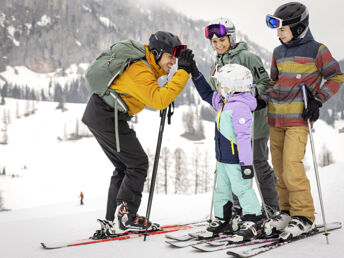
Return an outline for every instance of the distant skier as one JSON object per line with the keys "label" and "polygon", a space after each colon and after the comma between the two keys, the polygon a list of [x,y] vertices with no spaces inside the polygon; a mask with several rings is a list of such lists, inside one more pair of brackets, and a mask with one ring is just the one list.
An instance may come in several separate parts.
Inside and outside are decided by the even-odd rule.
{"label": "distant skier", "polygon": [[212,90],[210,86],[194,64],[191,71],[194,84],[202,99],[212,105],[218,113],[216,120],[215,137],[217,168],[217,175],[216,186],[214,194],[214,212],[215,216],[218,220],[212,222],[207,229],[206,237],[212,237],[222,233],[232,233],[235,229],[231,220],[232,215],[233,193],[237,196],[242,208],[241,226],[239,230],[235,232],[236,241],[240,241],[253,239],[257,234],[257,230],[262,223],[262,218],[261,206],[254,190],[251,185],[251,180],[254,176],[251,141],[252,113],[256,108],[257,104],[255,97],[251,93],[251,87],[253,83],[253,78],[250,70],[243,66],[238,64],[228,64],[216,69],[213,76],[218,82],[219,87],[217,92]]}
{"label": "distant skier", "polygon": [[[270,147],[273,167],[278,180],[276,186],[279,196],[279,202],[282,213],[265,223],[265,232],[269,234],[276,230],[285,232],[284,237],[294,237],[310,231],[315,227],[314,205],[309,183],[302,161],[304,157],[309,133],[307,123],[307,119],[314,123],[319,117],[319,108],[331,97],[337,93],[343,83],[344,77],[340,69],[338,62],[334,59],[326,46],[315,41],[309,28],[309,14],[306,6],[296,2],[291,2],[278,7],[274,14],[265,16],[268,28],[277,29],[277,34],[282,44],[275,48],[273,53],[271,71],[272,84],[261,98],[268,102],[268,121],[270,128]],[[308,108],[304,109],[303,97],[299,85],[302,81],[306,84],[308,92]],[[324,79],[325,83],[321,85]]]}
{"label": "distant skier", "polygon": [[[134,130],[129,127],[128,121],[147,106],[160,110],[166,109],[182,91],[187,83],[193,59],[192,51],[180,42],[178,37],[169,32],[159,31],[151,35],[148,45],[144,45],[139,42],[135,43],[134,49],[143,49],[145,56],[144,60],[136,60],[117,78],[111,83],[110,88],[120,94],[128,109],[127,113],[119,111],[117,122],[114,117],[114,108],[109,104],[109,100],[115,102],[111,95],[100,96],[96,94],[92,95],[87,105],[82,120],[88,127],[115,168],[110,183],[106,212],[106,220],[98,220],[101,224],[101,230],[105,234],[114,234],[129,231],[141,231],[146,228],[150,229],[153,224],[144,217],[137,214],[141,201],[142,193],[148,170],[148,158],[139,141]],[[163,88],[158,85],[158,78],[169,73],[172,66],[176,64],[176,58],[178,58],[178,69],[172,78]],[[115,121],[118,125],[120,152],[116,150]],[[130,55],[127,46],[132,40],[123,45],[123,51]]]}
{"label": "distant skier", "polygon": [[80,192],[80,205],[84,205],[83,199],[84,201],[84,196],[83,192]]}

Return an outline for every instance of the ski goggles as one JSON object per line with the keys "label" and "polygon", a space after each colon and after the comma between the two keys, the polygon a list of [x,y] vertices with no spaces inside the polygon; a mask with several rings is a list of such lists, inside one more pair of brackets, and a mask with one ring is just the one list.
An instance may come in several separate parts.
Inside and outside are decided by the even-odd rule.
{"label": "ski goggles", "polygon": [[187,45],[178,45],[180,46],[175,46],[173,49],[173,55],[177,58],[178,58],[180,54],[183,50],[187,49]]}
{"label": "ski goggles", "polygon": [[268,27],[273,29],[277,29],[282,27],[283,20],[277,17],[275,17],[271,15],[266,15],[266,23]]}
{"label": "ski goggles", "polygon": [[228,34],[227,33],[225,26],[221,24],[214,24],[207,26],[205,29],[205,36],[207,39],[211,39],[214,34],[218,37],[222,37]]}
{"label": "ski goggles", "polygon": [[[278,29],[284,26],[289,26],[294,24],[300,22],[302,17],[301,15],[297,17],[290,19],[286,20],[282,20],[282,19],[271,15],[267,15],[266,18],[266,23],[268,27],[274,29]],[[308,13],[304,14],[307,15],[308,15]]]}

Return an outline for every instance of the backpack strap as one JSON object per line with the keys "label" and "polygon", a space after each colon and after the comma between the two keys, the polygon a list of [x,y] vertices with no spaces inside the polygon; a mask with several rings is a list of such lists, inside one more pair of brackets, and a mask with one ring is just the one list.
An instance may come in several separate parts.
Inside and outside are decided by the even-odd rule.
{"label": "backpack strap", "polygon": [[[120,152],[119,134],[118,131],[118,112],[120,112],[127,113],[129,109],[127,105],[120,96],[120,95],[131,96],[128,94],[120,94],[118,93],[114,90],[109,88],[107,92],[103,97],[104,101],[108,104],[114,108],[114,123],[115,131],[116,151]],[[153,72],[154,74],[154,71],[147,61],[144,59],[141,59],[134,61],[135,62],[140,60],[146,64]],[[133,62],[129,63],[128,62],[127,68],[133,63]]]}

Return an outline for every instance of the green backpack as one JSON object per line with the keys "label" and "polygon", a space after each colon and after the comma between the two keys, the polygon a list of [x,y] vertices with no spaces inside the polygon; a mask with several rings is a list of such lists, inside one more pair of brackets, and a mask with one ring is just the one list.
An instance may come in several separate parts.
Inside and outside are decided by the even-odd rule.
{"label": "green backpack", "polygon": [[[143,44],[134,40],[127,40],[118,42],[111,46],[109,50],[104,52],[93,61],[88,68],[85,75],[86,81],[86,86],[90,92],[98,95],[109,105],[114,108],[114,114],[116,145],[117,152],[120,152],[118,129],[118,111],[126,113],[128,112],[128,108],[126,104],[117,92],[110,87],[114,80],[120,75],[133,63],[140,60],[142,61],[153,71],[151,67],[145,59],[146,51]],[[128,96],[127,94],[122,94]]]}
{"label": "green backpack", "polygon": [[90,92],[98,95],[103,98],[106,103],[113,107],[118,103],[118,110],[122,112],[128,112],[128,107],[117,92],[114,90],[109,88],[115,79],[122,74],[124,70],[128,68],[131,63],[141,60],[146,63],[147,66],[152,70],[152,69],[146,60],[145,61],[146,51],[143,44],[134,40],[126,40],[118,42],[111,46],[109,50],[102,53],[92,62],[86,71],[86,86]]}

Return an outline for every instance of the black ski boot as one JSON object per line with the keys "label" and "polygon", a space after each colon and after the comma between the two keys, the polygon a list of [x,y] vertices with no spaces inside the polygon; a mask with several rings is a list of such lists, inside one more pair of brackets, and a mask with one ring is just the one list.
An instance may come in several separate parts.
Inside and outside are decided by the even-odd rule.
{"label": "black ski boot", "polygon": [[116,234],[131,231],[138,232],[142,232],[146,230],[151,231],[156,231],[160,230],[160,225],[149,221],[144,217],[134,213],[130,212],[130,211],[126,202],[122,202],[117,208],[115,214],[115,219],[114,224],[115,232]]}
{"label": "black ski boot", "polygon": [[246,215],[245,215],[241,218],[242,220],[239,230],[234,234],[232,239],[230,240],[233,242],[240,242],[249,241],[254,239],[259,235],[261,234],[262,230],[263,219],[262,215],[257,216],[252,214],[248,214]]}

